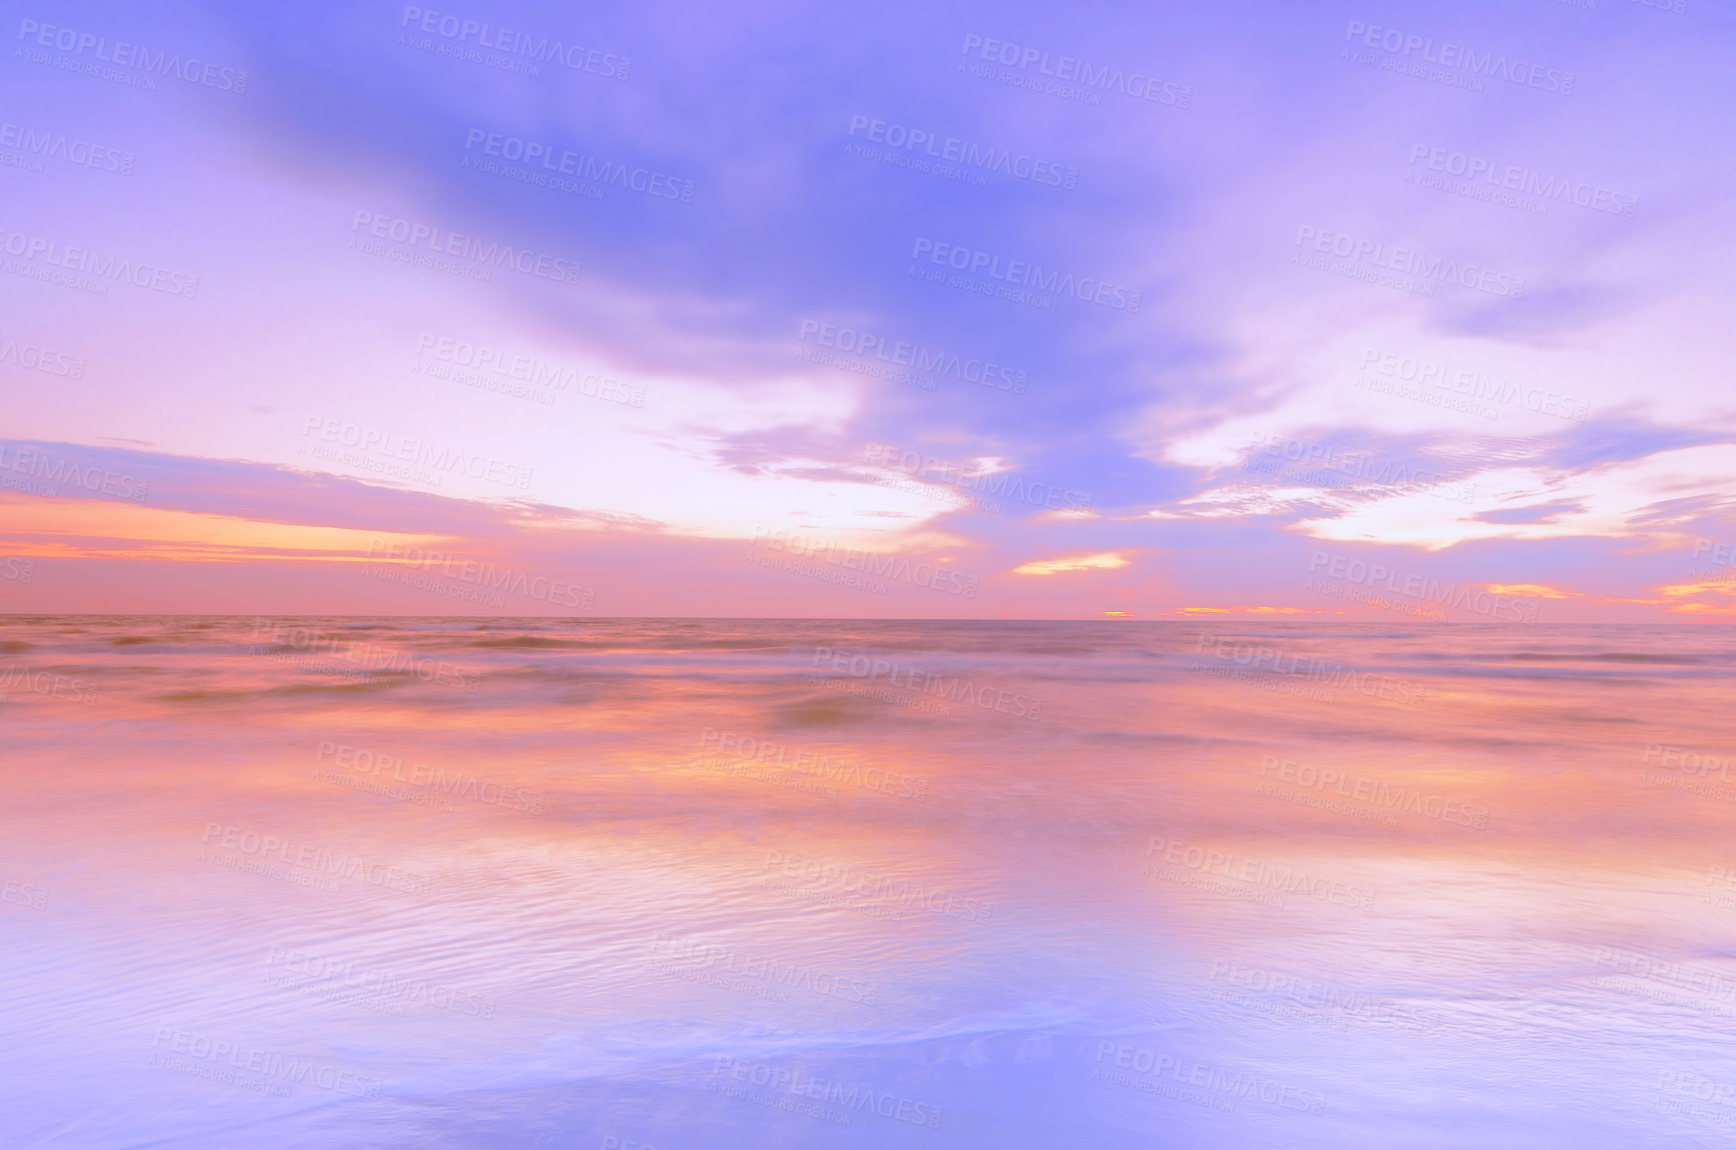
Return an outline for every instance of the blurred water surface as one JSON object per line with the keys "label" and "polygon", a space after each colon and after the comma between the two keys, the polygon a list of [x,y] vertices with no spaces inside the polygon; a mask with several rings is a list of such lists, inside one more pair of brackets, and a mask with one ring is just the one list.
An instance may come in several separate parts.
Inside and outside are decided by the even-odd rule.
{"label": "blurred water surface", "polygon": [[1,1143],[9,1147],[1200,1147],[1683,1147],[1736,1141],[1736,780],[1729,777],[1736,642],[1716,628],[1171,623],[71,617],[6,618],[0,650],[6,801],[0,809]]}

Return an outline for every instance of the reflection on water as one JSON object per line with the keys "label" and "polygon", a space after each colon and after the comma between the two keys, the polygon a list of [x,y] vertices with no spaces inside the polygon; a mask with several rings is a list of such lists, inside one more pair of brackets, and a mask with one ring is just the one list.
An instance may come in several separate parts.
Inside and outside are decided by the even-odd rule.
{"label": "reflection on water", "polygon": [[1731,640],[1716,628],[1225,624],[255,619],[71,617],[7,619],[0,662],[7,799],[0,817],[0,942],[8,1004],[0,1031],[0,1145],[47,1147],[1216,1147],[1717,1147],[1736,1137],[1736,795]]}

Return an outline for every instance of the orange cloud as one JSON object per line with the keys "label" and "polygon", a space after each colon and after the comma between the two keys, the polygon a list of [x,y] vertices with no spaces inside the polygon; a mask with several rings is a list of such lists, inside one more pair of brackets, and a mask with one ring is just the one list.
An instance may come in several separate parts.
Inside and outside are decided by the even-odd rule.
{"label": "orange cloud", "polygon": [[1125,568],[1130,565],[1130,561],[1119,553],[1112,552],[1044,561],[1033,561],[1014,568],[1012,573],[1022,575],[1050,575],[1059,573],[1090,570],[1105,570]]}
{"label": "orange cloud", "polygon": [[[1647,602],[1663,604],[1664,610],[1671,613],[1701,615],[1736,615],[1736,604],[1715,601],[1719,597],[1727,599],[1736,596],[1736,584],[1719,580],[1703,580],[1655,588],[1664,598]],[[1704,596],[1714,596],[1714,601],[1705,601]]]}
{"label": "orange cloud", "polygon": [[325,526],[288,524],[208,513],[179,511],[124,502],[89,500],[0,501],[0,533],[10,553],[27,557],[60,558],[114,558],[214,562],[269,558],[355,562],[367,561],[368,549],[382,542],[422,547],[449,541],[449,536],[398,533]]}
{"label": "orange cloud", "polygon": [[1492,594],[1514,597],[1531,597],[1551,599],[1564,599],[1584,596],[1580,593],[1562,591],[1545,585],[1525,583],[1521,584],[1499,584],[1492,583],[1482,585]]}
{"label": "orange cloud", "polygon": [[1343,611],[1282,606],[1253,605],[1227,608],[1217,607],[1182,607],[1162,614],[1182,615],[1201,614],[1242,614],[1261,615],[1265,614],[1304,615],[1344,614]]}

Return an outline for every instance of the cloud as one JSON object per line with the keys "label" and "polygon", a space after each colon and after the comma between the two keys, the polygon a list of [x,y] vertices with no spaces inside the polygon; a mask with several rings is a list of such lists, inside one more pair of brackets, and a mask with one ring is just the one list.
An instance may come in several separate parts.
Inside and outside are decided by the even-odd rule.
{"label": "cloud", "polygon": [[1113,570],[1127,567],[1131,562],[1119,553],[1111,552],[1060,559],[1028,562],[1013,569],[1013,574],[1043,576],[1069,572],[1095,570]]}
{"label": "cloud", "polygon": [[1523,583],[1507,584],[1491,583],[1484,586],[1492,594],[1513,597],[1523,597],[1557,599],[1565,599],[1579,597],[1580,593],[1562,591],[1546,585]]}

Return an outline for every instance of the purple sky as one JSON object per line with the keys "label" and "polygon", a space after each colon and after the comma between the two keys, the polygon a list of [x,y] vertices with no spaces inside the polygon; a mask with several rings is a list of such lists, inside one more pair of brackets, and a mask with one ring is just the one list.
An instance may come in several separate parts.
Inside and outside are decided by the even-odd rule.
{"label": "purple sky", "polygon": [[460,7],[56,4],[11,8],[0,75],[0,388],[0,610],[719,615],[1153,617],[1280,610],[1354,619],[1441,618],[1466,622],[1712,620],[1735,613],[1729,247],[1735,12],[1710,0],[1406,3],[1038,6],[678,6],[619,13],[544,3]]}

